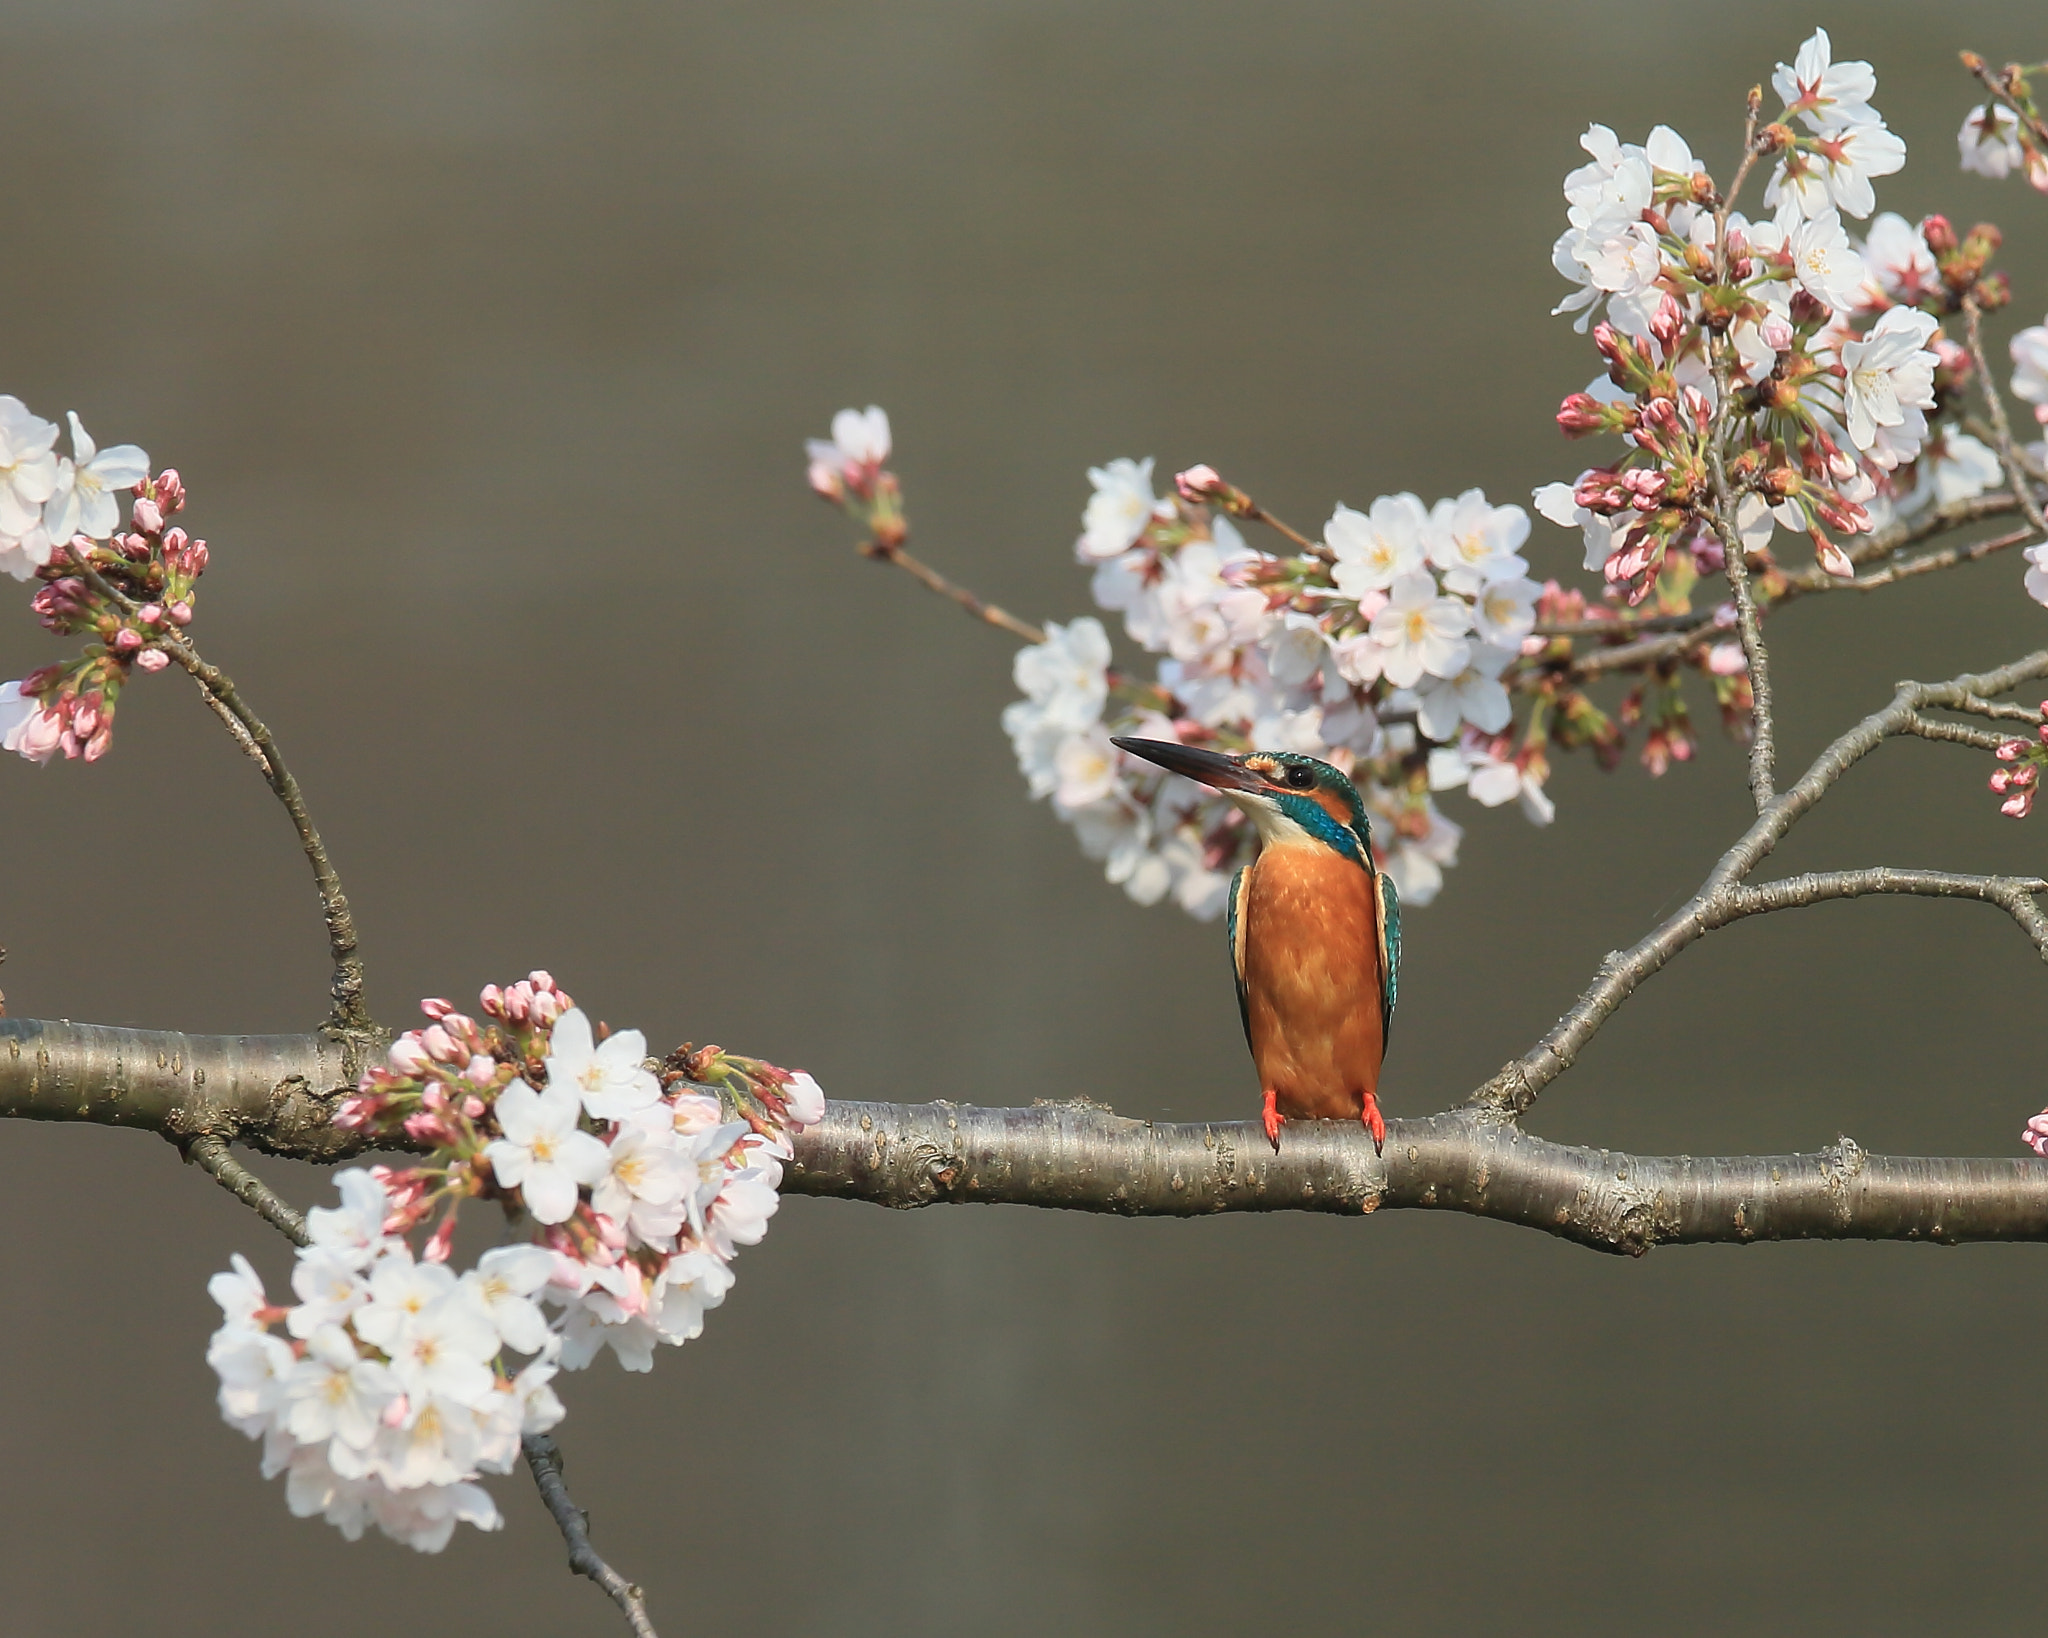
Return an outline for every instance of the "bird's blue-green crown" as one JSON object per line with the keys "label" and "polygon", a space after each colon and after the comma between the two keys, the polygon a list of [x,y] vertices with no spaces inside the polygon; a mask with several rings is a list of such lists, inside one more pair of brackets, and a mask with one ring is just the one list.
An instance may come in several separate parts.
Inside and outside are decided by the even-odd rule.
{"label": "bird's blue-green crown", "polygon": [[1256,793],[1311,836],[1371,870],[1370,823],[1365,807],[1353,783],[1337,767],[1300,753],[1258,751],[1238,759],[1241,767],[1265,780],[1265,789]]}

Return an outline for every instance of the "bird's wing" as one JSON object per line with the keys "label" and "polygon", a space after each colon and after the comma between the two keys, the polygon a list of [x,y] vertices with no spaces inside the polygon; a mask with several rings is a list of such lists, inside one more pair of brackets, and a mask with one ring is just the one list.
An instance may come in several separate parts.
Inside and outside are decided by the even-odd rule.
{"label": "bird's wing", "polygon": [[1236,993],[1241,1022],[1249,1046],[1251,1040],[1245,970],[1245,902],[1250,884],[1251,868],[1243,865],[1233,876],[1228,897],[1226,931],[1231,953]]}
{"label": "bird's wing", "polygon": [[[1379,940],[1383,1050],[1396,1000],[1401,936],[1399,897],[1394,883],[1384,870],[1374,872],[1375,895]],[[1242,981],[1240,977],[1240,994],[1242,998]]]}

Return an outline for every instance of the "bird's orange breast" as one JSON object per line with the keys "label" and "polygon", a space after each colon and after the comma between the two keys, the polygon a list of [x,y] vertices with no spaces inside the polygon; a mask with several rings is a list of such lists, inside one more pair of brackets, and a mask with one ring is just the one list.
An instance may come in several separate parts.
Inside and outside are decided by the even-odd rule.
{"label": "bird's orange breast", "polygon": [[1263,1088],[1274,1090],[1281,1114],[1296,1118],[1358,1118],[1364,1094],[1376,1091],[1384,1045],[1377,922],[1371,877],[1357,864],[1321,847],[1281,845],[1266,848],[1252,866],[1240,912],[1241,955],[1250,1046]]}

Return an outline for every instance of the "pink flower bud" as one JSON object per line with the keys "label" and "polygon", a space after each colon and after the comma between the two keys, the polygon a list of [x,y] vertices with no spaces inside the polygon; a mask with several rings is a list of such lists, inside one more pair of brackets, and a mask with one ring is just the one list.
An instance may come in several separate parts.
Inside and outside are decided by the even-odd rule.
{"label": "pink flower bud", "polygon": [[136,659],[137,666],[146,672],[155,672],[163,669],[170,663],[168,655],[157,649],[149,649],[139,654]]}
{"label": "pink flower bud", "polygon": [[2012,770],[2002,767],[1994,770],[1988,781],[1988,787],[1995,794],[2004,794],[2012,783]]}
{"label": "pink flower bud", "polygon": [[1794,341],[1794,332],[1789,322],[1782,316],[1773,313],[1758,327],[1762,341],[1775,352],[1789,351]]}
{"label": "pink flower bud", "polygon": [[181,527],[173,526],[163,534],[162,541],[163,548],[167,555],[182,552],[187,545],[189,537]]}
{"label": "pink flower bud", "polygon": [[155,535],[163,529],[163,513],[157,501],[144,496],[134,502],[131,511],[131,521],[134,528],[148,535]]}
{"label": "pink flower bud", "polygon": [[2014,788],[2031,789],[2036,785],[2039,775],[2039,767],[2029,762],[2012,770],[2012,784]]}
{"label": "pink flower bud", "polygon": [[440,1021],[449,1016],[454,1010],[451,1002],[444,998],[425,998],[420,1003],[421,1012],[431,1020]]}
{"label": "pink flower bud", "polygon": [[144,640],[140,633],[129,627],[124,627],[115,634],[111,646],[118,653],[131,653],[141,647]]}
{"label": "pink flower bud", "polygon": [[1747,658],[1740,643],[1723,642],[1713,645],[1707,656],[1709,672],[1714,675],[1728,677],[1742,674],[1747,668]]}
{"label": "pink flower bud", "polygon": [[835,504],[843,504],[845,497],[845,489],[842,477],[837,467],[825,461],[815,460],[808,464],[807,479],[810,487],[822,498]]}
{"label": "pink flower bud", "polygon": [[1182,497],[1192,503],[1199,503],[1211,493],[1224,485],[1220,475],[1214,468],[1206,464],[1198,464],[1176,475],[1175,482],[1176,488]]}
{"label": "pink flower bud", "polygon": [[420,1040],[418,1032],[408,1032],[394,1041],[388,1051],[387,1058],[391,1067],[403,1076],[415,1078],[425,1073],[431,1062]]}
{"label": "pink flower bud", "polygon": [[553,991],[543,991],[535,995],[530,1005],[532,1021],[544,1027],[552,1025],[566,1009],[562,1006],[558,993]]}
{"label": "pink flower bud", "polygon": [[138,611],[138,617],[144,624],[151,625],[161,624],[164,619],[164,609],[160,604],[150,603],[142,605]]}
{"label": "pink flower bud", "polygon": [[490,1087],[496,1082],[498,1066],[497,1060],[488,1054],[478,1053],[470,1058],[464,1072],[467,1079],[479,1087]]}
{"label": "pink flower bud", "polygon": [[1855,571],[1852,562],[1839,546],[1817,534],[1814,538],[1817,559],[1823,570],[1831,576],[1842,579],[1852,579]]}
{"label": "pink flower bud", "polygon": [[462,1112],[466,1118],[472,1121],[481,1119],[486,1112],[487,1106],[482,1099],[472,1093],[464,1098],[461,1107]]}
{"label": "pink flower bud", "polygon": [[492,984],[484,987],[480,994],[481,1010],[489,1017],[502,1017],[503,993],[499,986]]}
{"label": "pink flower bud", "polygon": [[446,1216],[422,1249],[422,1260],[432,1263],[445,1263],[451,1254],[453,1236],[456,1225],[456,1219],[452,1212]]}
{"label": "pink flower bud", "polygon": [[2021,1135],[2021,1141],[2038,1154],[2048,1159],[2048,1110],[2030,1119]]}
{"label": "pink flower bud", "polygon": [[192,608],[188,602],[181,600],[168,606],[164,613],[171,622],[181,627],[189,624],[193,616]]}
{"label": "pink flower bud", "polygon": [[1993,753],[1997,759],[2006,762],[2015,761],[2027,748],[2025,740],[2009,739],[2002,742]]}
{"label": "pink flower bud", "polygon": [[2000,807],[2001,814],[2015,818],[2025,818],[2030,812],[2035,793],[2029,789],[2013,793]]}
{"label": "pink flower bud", "polygon": [[[537,991],[555,991],[557,986],[550,973],[545,970],[533,970],[527,976],[527,982]],[[2044,716],[2048,716],[2048,710],[2044,710]]]}
{"label": "pink flower bud", "polygon": [[447,1031],[437,1024],[431,1026],[421,1033],[421,1045],[429,1057],[437,1063],[451,1063],[465,1060],[467,1056],[456,1044]]}

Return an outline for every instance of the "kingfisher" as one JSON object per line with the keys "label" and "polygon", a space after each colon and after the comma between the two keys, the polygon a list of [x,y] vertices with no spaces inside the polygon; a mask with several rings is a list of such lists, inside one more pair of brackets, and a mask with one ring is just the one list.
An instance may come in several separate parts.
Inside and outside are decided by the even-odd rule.
{"label": "kingfisher", "polygon": [[1232,878],[1226,923],[1240,1016],[1263,1091],[1263,1130],[1277,1153],[1283,1119],[1358,1119],[1371,1133],[1377,1154],[1384,1151],[1385,1125],[1376,1094],[1395,999],[1400,940],[1399,903],[1394,883],[1374,863],[1367,813],[1354,785],[1337,767],[1299,753],[1261,751],[1232,755],[1166,741],[1118,737],[1118,748],[1218,791],[1246,814],[1258,831],[1260,852]]}

